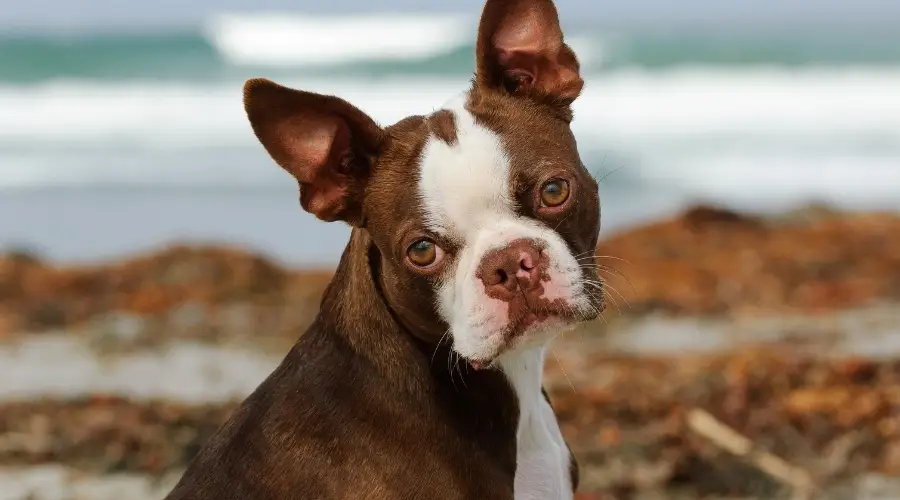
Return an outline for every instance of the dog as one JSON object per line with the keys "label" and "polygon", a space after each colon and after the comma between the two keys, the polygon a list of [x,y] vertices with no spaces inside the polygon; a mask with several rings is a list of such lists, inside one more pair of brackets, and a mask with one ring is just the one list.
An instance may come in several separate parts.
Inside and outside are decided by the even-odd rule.
{"label": "dog", "polygon": [[410,116],[386,128],[341,98],[287,88],[266,79],[251,79],[244,86],[244,105],[253,131],[271,158],[298,181],[302,208],[324,221],[344,221],[353,230],[315,320],[277,367],[194,457],[167,500],[401,499],[406,500],[571,500],[578,483],[578,470],[541,383],[547,343],[564,331],[598,317],[604,308],[604,289],[593,262],[600,224],[598,184],[581,161],[571,127],[572,105],[584,87],[578,60],[565,41],[552,0],[486,0],[476,42],[476,69],[470,88],[430,115]]}

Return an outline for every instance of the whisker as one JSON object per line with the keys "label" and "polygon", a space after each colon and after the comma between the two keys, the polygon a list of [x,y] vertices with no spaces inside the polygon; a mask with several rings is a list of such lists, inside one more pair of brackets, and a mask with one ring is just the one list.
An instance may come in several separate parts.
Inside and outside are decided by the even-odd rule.
{"label": "whisker", "polygon": [[[600,307],[591,303],[589,305],[594,313],[595,313],[603,320],[605,324],[609,324],[602,311]],[[591,289],[586,288],[582,290],[592,299],[596,302],[600,302],[602,298],[598,298]]]}
{"label": "whisker", "polygon": [[447,338],[450,333],[450,329],[449,327],[441,337],[435,347],[431,360],[431,364],[433,365],[436,355],[436,354],[439,349],[445,338]]}
{"label": "whisker", "polygon": [[607,177],[620,170],[626,167],[627,166],[623,165],[605,174],[598,180],[598,184],[602,183]]}
{"label": "whisker", "polygon": [[630,265],[634,265],[631,262],[623,258],[619,257],[604,255],[596,255],[596,258],[602,258],[620,261]]}
{"label": "whisker", "polygon": [[619,261],[625,263],[629,265],[635,265],[626,259],[620,257],[605,255],[593,254],[595,255],[584,254],[580,254],[574,258],[579,263],[592,260],[595,261],[598,259],[606,259]]}
{"label": "whisker", "polygon": [[596,253],[596,249],[591,249],[573,256],[576,260],[588,258],[593,258],[595,253]]}
{"label": "whisker", "polygon": [[[600,282],[596,282],[589,280],[582,280],[582,284],[591,286],[595,289],[601,292],[608,288],[613,289],[627,304],[627,300],[611,286],[605,283]],[[621,314],[621,309],[614,296],[608,295],[607,296],[613,303],[619,313]]]}
{"label": "whisker", "polygon": [[[626,304],[630,309],[632,306],[626,297],[612,285],[607,282],[600,283],[587,280],[583,280],[583,283],[593,286],[598,289],[603,290],[607,289],[613,292],[619,296]],[[615,302],[615,299],[610,295],[607,296]]]}
{"label": "whisker", "polygon": [[561,224],[567,220],[574,212],[574,211],[570,212],[563,218],[563,219],[558,222],[554,228],[554,232],[555,231],[559,228]]}
{"label": "whisker", "polygon": [[610,299],[615,308],[617,313],[621,315],[622,313],[621,307],[615,297],[611,295],[606,295],[606,298]]}
{"label": "whisker", "polygon": [[633,308],[632,307],[629,300],[619,291],[613,286],[608,284],[604,287],[610,290],[616,294],[625,302],[629,309]]}
{"label": "whisker", "polygon": [[585,269],[598,269],[608,271],[623,278],[627,279],[627,275],[626,275],[621,271],[613,267],[601,264],[585,262],[578,264],[580,268]]}
{"label": "whisker", "polygon": [[612,276],[616,276],[620,277],[625,280],[628,285],[634,290],[633,284],[629,277],[622,272],[616,269],[611,267],[598,264],[594,265],[588,264],[583,264],[582,266],[587,268],[591,268],[595,269],[599,271],[604,271],[608,273]]}
{"label": "whisker", "polygon": [[468,389],[464,374],[463,374],[461,370],[460,365],[461,356],[457,354],[457,357],[455,367],[456,370],[459,374],[465,388]]}
{"label": "whisker", "polygon": [[447,370],[450,376],[451,382],[456,392],[459,392],[458,388],[456,385],[454,377],[453,362],[452,360],[455,354],[457,356],[459,355],[455,351],[451,350],[447,357]]}
{"label": "whisker", "polygon": [[587,289],[591,291],[591,295],[594,299],[596,303],[595,309],[602,318],[606,320],[604,313],[604,306],[607,295],[601,290],[596,291],[589,289]]}
{"label": "whisker", "polygon": [[562,364],[554,350],[553,350],[551,346],[551,352],[556,360],[557,363],[560,369],[574,393],[578,393],[577,392],[574,385],[565,371]]}

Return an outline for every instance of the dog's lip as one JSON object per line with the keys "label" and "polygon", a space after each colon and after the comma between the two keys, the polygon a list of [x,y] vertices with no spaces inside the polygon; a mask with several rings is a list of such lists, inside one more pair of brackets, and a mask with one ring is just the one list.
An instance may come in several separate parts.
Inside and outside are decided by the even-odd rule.
{"label": "dog's lip", "polygon": [[522,336],[531,327],[543,324],[549,320],[556,319],[566,322],[577,322],[579,319],[577,314],[573,311],[560,307],[550,307],[532,311],[528,311],[524,314],[516,319],[515,323],[504,333],[507,340]]}
{"label": "dog's lip", "polygon": [[554,311],[543,310],[536,312],[530,312],[519,320],[515,329],[508,330],[502,333],[504,337],[504,341],[502,345],[495,355],[490,358],[484,359],[467,358],[466,360],[471,367],[476,370],[483,370],[491,368],[495,360],[512,347],[512,341],[517,338],[524,336],[529,328],[539,325],[551,319],[559,319],[568,322],[578,321],[573,315],[561,314]]}

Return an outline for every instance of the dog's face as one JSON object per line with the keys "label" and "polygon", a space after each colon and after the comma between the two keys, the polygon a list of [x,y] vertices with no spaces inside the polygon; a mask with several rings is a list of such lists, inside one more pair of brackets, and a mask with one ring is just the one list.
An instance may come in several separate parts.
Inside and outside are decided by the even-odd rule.
{"label": "dog's face", "polygon": [[593,261],[599,222],[597,184],[581,163],[566,117],[544,107],[519,102],[519,98],[480,92],[476,89],[447,104],[442,110],[430,116],[409,121],[410,130],[393,130],[397,146],[389,160],[378,166],[372,180],[375,186],[363,202],[370,230],[379,247],[391,251],[386,288],[392,303],[437,317],[438,325],[429,325],[429,318],[415,312],[405,313],[421,328],[448,334],[456,351],[475,365],[488,364],[503,351],[523,345],[542,342],[562,327],[597,315],[603,301]]}
{"label": "dog's face", "polygon": [[597,316],[603,307],[603,294],[593,260],[599,226],[597,183],[581,162],[570,127],[570,105],[583,88],[577,60],[563,39],[552,0],[488,0],[481,21],[476,57],[478,70],[471,89],[429,116],[412,116],[384,130],[358,109],[338,98],[291,90],[265,80],[251,80],[245,88],[245,103],[253,129],[273,158],[300,181],[302,206],[324,220],[343,220],[367,230],[382,255],[382,289],[403,323],[417,334],[452,340],[453,349],[476,366],[487,365],[506,351],[542,343],[566,327]]}

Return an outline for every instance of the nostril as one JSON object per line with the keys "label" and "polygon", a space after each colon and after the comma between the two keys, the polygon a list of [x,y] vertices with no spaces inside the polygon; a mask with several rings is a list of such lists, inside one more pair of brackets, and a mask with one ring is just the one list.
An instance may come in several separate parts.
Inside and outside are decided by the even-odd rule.
{"label": "nostril", "polygon": [[528,271],[532,270],[535,266],[532,256],[527,253],[523,252],[520,258],[520,265],[521,269]]}

